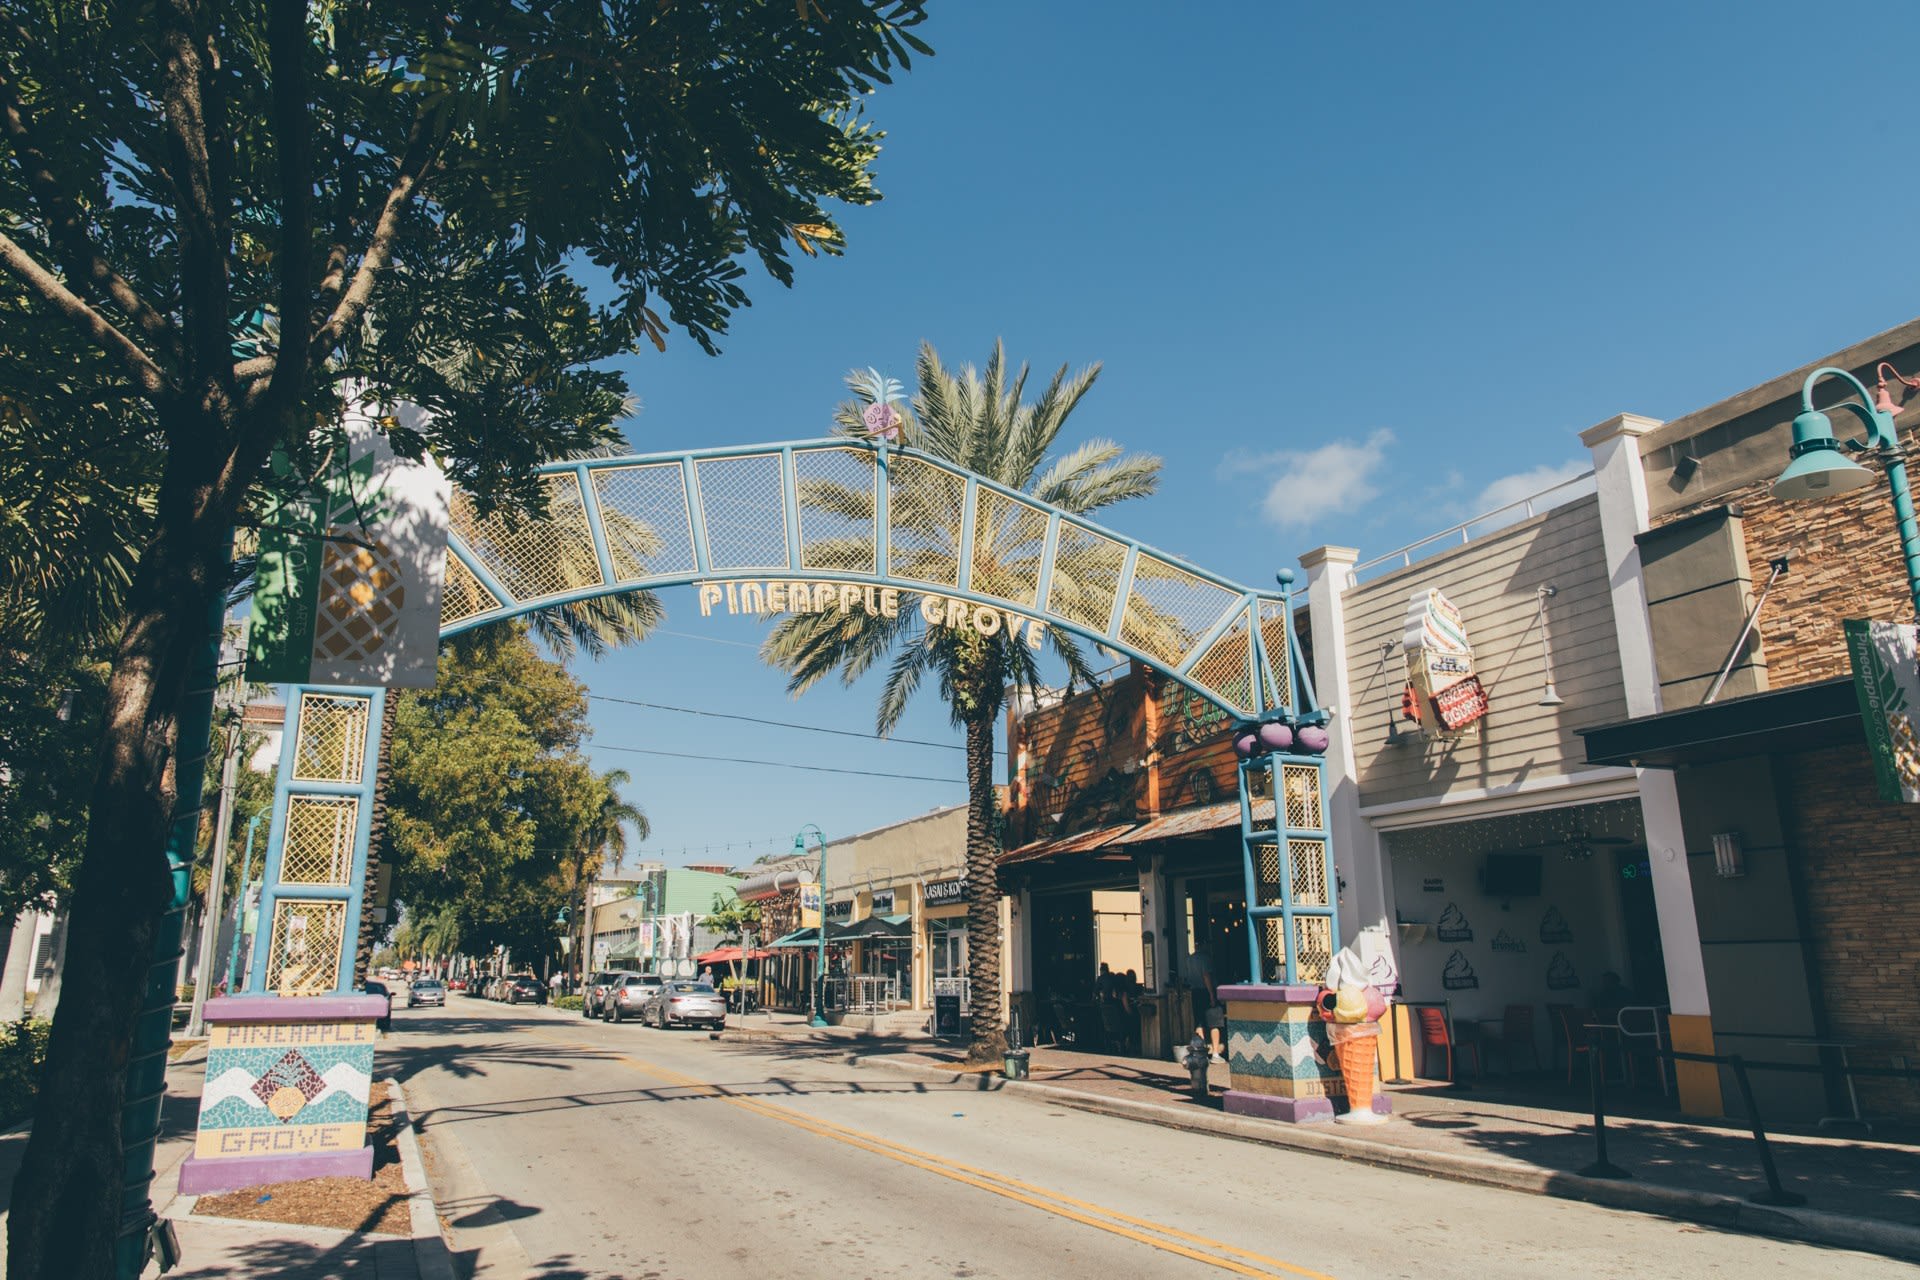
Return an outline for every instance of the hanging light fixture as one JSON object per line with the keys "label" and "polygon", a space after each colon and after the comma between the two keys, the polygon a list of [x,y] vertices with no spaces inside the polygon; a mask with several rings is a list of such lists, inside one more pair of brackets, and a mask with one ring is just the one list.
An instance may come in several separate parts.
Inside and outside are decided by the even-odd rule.
{"label": "hanging light fixture", "polygon": [[1541,627],[1541,634],[1545,675],[1545,683],[1542,695],[1536,705],[1543,707],[1556,707],[1564,704],[1564,699],[1558,694],[1554,681],[1553,664],[1549,625],[1548,601],[1557,594],[1557,587],[1549,583],[1537,589]]}

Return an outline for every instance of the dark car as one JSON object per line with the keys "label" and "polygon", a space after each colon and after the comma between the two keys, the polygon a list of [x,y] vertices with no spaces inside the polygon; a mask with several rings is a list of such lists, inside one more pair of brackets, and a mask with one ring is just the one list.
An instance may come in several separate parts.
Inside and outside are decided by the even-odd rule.
{"label": "dark car", "polygon": [[617,1023],[640,1015],[644,1005],[662,988],[663,980],[659,974],[621,974],[618,982],[609,986],[602,1003],[604,1020]]}
{"label": "dark car", "polygon": [[581,989],[582,999],[582,1017],[593,1018],[602,1015],[607,991],[626,975],[622,970],[602,970],[591,973]]}
{"label": "dark car", "polygon": [[392,999],[390,991],[384,983],[377,980],[367,980],[364,985],[366,995],[381,997],[386,1011],[376,1019],[376,1028],[383,1032],[390,1031],[392,1024],[391,1017]]}
{"label": "dark car", "polygon": [[663,1029],[675,1026],[705,1026],[716,1030],[724,1029],[726,1009],[724,998],[710,983],[694,981],[670,981],[650,997],[643,1013],[643,1020]]}
{"label": "dark car", "polygon": [[531,975],[521,974],[507,978],[503,984],[503,999],[507,1004],[530,1003],[540,1004],[545,1002],[547,995],[546,987]]}

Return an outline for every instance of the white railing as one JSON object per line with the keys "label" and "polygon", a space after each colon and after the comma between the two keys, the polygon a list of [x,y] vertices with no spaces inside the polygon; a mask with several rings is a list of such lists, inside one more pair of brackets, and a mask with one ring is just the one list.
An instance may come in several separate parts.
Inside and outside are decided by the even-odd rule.
{"label": "white railing", "polygon": [[1451,548],[1469,543],[1474,537],[1492,533],[1547,510],[1564,505],[1592,491],[1595,473],[1589,470],[1527,497],[1481,514],[1461,523],[1378,557],[1357,564],[1353,571],[1356,581],[1372,572],[1388,572],[1410,566],[1417,561]]}

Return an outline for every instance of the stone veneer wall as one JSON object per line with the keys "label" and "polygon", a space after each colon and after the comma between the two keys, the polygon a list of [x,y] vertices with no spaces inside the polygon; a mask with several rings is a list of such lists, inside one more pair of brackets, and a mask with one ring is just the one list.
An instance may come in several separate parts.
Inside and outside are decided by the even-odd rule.
{"label": "stone veneer wall", "polygon": [[1717,505],[1736,505],[1741,512],[1755,592],[1765,579],[1767,561],[1786,553],[1792,558],[1788,572],[1776,585],[1758,622],[1770,687],[1776,689],[1851,674],[1841,624],[1847,618],[1905,619],[1912,613],[1895,520],[1884,480],[1829,500],[1785,502],[1770,496],[1770,480],[1743,488],[1660,519],[1662,525]]}
{"label": "stone veneer wall", "polygon": [[[1791,851],[1797,861],[1812,950],[1812,981],[1831,1036],[1862,1045],[1848,1054],[1854,1065],[1920,1067],[1920,934],[1912,925],[1920,916],[1920,807],[1885,803],[1878,798],[1871,765],[1864,746],[1840,746],[1781,758],[1783,803]],[[1856,1082],[1862,1108],[1867,1112],[1920,1118],[1920,1084],[1885,1078],[1861,1078]]]}

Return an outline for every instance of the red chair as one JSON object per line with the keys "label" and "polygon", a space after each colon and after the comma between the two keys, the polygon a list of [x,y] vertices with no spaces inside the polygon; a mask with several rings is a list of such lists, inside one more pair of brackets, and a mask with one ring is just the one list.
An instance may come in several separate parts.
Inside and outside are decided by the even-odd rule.
{"label": "red chair", "polygon": [[1567,1084],[1573,1084],[1575,1064],[1579,1056],[1590,1052],[1591,1048],[1584,1029],[1585,1014],[1570,1004],[1549,1004],[1547,1008],[1567,1052]]}
{"label": "red chair", "polygon": [[1534,1071],[1541,1069],[1535,1034],[1534,1006],[1528,1005],[1506,1005],[1503,1016],[1501,1036],[1494,1046],[1499,1049],[1508,1074],[1515,1072],[1515,1056],[1522,1051],[1530,1056]]}
{"label": "red chair", "polygon": [[[1451,1083],[1455,1080],[1454,1069],[1455,1045],[1446,1013],[1442,1009],[1424,1006],[1415,1009],[1420,1025],[1420,1041],[1423,1047],[1423,1070],[1428,1048],[1443,1048],[1446,1053],[1446,1080]],[[1462,1053],[1470,1051],[1474,1058],[1474,1074],[1479,1075],[1484,1072],[1479,1046],[1470,1041],[1457,1046]]]}

